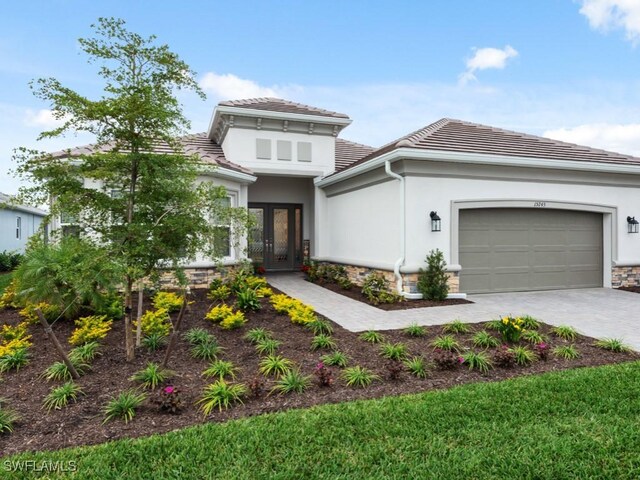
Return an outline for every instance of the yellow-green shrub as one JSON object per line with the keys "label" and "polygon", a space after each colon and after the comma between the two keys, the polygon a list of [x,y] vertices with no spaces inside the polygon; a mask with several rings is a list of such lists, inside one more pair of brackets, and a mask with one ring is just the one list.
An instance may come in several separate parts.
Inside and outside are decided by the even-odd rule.
{"label": "yellow-green shrub", "polygon": [[69,343],[73,345],[81,345],[93,341],[97,341],[105,338],[107,334],[110,330],[112,325],[112,320],[108,320],[106,316],[95,316],[81,317],[74,322],[77,327],[72,333],[69,339]]}
{"label": "yellow-green shrub", "polygon": [[0,331],[0,337],[3,342],[8,342],[15,339],[19,339],[28,338],[27,332],[28,326],[27,322],[22,322],[14,326],[7,325],[3,325]]}
{"label": "yellow-green shrub", "polygon": [[249,276],[244,279],[244,280],[246,287],[252,289],[256,290],[260,288],[266,288],[267,286],[267,282],[265,278],[263,277],[253,276]]}
{"label": "yellow-green shrub", "polygon": [[[145,336],[156,335],[164,337],[164,336],[168,336],[172,328],[169,314],[167,308],[160,308],[156,310],[149,310],[144,313],[140,319],[142,332]],[[134,325],[137,329],[137,321],[135,321]]]}
{"label": "yellow-green shrub", "polygon": [[300,303],[300,302],[284,294],[271,295],[270,302],[274,308],[278,313],[287,314],[291,309],[295,308],[296,302]]}
{"label": "yellow-green shrub", "polygon": [[61,314],[59,306],[49,304],[45,302],[41,302],[37,304],[28,303],[23,309],[19,311],[19,315],[23,317],[28,323],[35,323],[39,321],[38,317],[36,313],[36,308],[40,309],[44,316],[47,321],[53,321]]}
{"label": "yellow-green shrub", "polygon": [[231,307],[225,304],[221,304],[212,308],[205,316],[205,319],[209,320],[216,323],[221,322],[229,316],[233,314],[233,311]]}
{"label": "yellow-green shrub", "polygon": [[288,312],[289,317],[293,323],[306,324],[315,321],[317,318],[314,311],[312,307],[304,305],[300,305]]}
{"label": "yellow-green shrub", "polygon": [[23,338],[16,338],[9,341],[0,343],[0,358],[15,353],[16,351],[29,348],[32,344],[29,340],[32,336],[27,336]]}
{"label": "yellow-green shrub", "polygon": [[314,309],[300,301],[283,294],[271,296],[271,303],[275,310],[280,313],[286,313],[293,323],[305,324],[316,320]]}
{"label": "yellow-green shrub", "polygon": [[156,294],[153,299],[153,305],[156,310],[165,309],[169,312],[174,312],[180,310],[184,299],[176,293],[170,292],[163,292],[161,291]]}
{"label": "yellow-green shrub", "polygon": [[231,290],[228,286],[224,285],[220,285],[219,287],[211,289],[207,294],[207,298],[216,301],[223,301],[227,299],[231,294]]}
{"label": "yellow-green shrub", "polygon": [[19,306],[16,297],[16,293],[17,287],[15,281],[16,280],[12,280],[6,288],[0,297],[0,309],[11,308],[19,308]]}
{"label": "yellow-green shrub", "polygon": [[242,311],[236,311],[236,312],[226,316],[221,322],[220,325],[223,329],[234,329],[242,327],[247,321]]}
{"label": "yellow-green shrub", "polygon": [[259,298],[270,297],[274,294],[271,288],[267,287],[261,287],[257,289],[256,288],[256,293]]}

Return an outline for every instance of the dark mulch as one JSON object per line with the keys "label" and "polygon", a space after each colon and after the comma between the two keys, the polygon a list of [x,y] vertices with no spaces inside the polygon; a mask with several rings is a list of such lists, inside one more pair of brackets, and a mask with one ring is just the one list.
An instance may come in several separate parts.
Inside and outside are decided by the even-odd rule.
{"label": "dark mulch", "polygon": [[362,292],[359,286],[354,286],[350,289],[346,290],[335,283],[322,280],[312,282],[315,284],[342,295],[386,311],[433,307],[464,304],[474,303],[465,299],[448,299],[440,302],[428,300],[407,300],[393,303],[377,304],[373,304]]}
{"label": "dark mulch", "polygon": [[[637,353],[613,353],[593,347],[593,339],[581,336],[574,342],[581,355],[579,359],[568,361],[552,357],[527,367],[497,368],[484,375],[460,365],[451,370],[433,370],[428,379],[418,379],[403,371],[399,380],[388,380],[387,361],[379,357],[379,346],[364,342],[355,334],[334,325],[334,338],[340,350],[348,355],[351,365],[361,365],[372,370],[383,378],[366,389],[349,388],[339,378],[339,369],[331,368],[336,379],[332,387],[323,388],[314,383],[305,393],[286,396],[272,395],[259,398],[247,398],[244,403],[205,419],[194,404],[208,381],[200,376],[207,363],[190,357],[188,344],[183,340],[179,341],[170,366],[177,372],[173,384],[182,389],[186,407],[181,415],[162,414],[149,401],[139,410],[134,420],[128,424],[118,421],[103,424],[102,408],[109,399],[135,385],[127,379],[149,361],[160,362],[164,352],[148,353],[140,348],[133,363],[127,363],[124,359],[122,323],[116,323],[101,347],[104,355],[94,361],[92,370],[77,381],[87,395],[64,410],[48,413],[42,409],[42,400],[54,384],[38,377],[46,367],[58,359],[42,328],[36,325],[30,327],[34,343],[31,349],[32,360],[24,369],[3,375],[0,387],[7,406],[22,416],[13,433],[0,435],[0,456],[23,451],[50,450],[79,445],[94,444],[125,437],[136,437],[165,432],[205,422],[221,422],[231,419],[320,404],[441,389],[465,383],[495,381],[522,375],[635,360],[640,357]],[[259,357],[251,345],[242,338],[248,329],[261,326],[272,331],[275,337],[283,342],[280,353],[301,365],[304,374],[312,375],[322,353],[310,351],[311,333],[303,327],[292,324],[286,316],[277,314],[265,299],[261,311],[250,315],[247,325],[236,331],[225,331],[203,319],[209,305],[204,291],[197,291],[189,312],[185,316],[185,328],[204,327],[213,332],[226,349],[223,358],[243,368],[237,380],[246,383],[258,376]],[[387,342],[405,342],[411,355],[422,355],[430,360],[434,355],[430,342],[442,332],[442,327],[428,327],[426,337],[414,338],[401,331],[384,331]],[[72,323],[61,321],[55,324],[55,332],[65,344],[73,328]],[[15,311],[0,312],[0,323],[16,324],[20,319]],[[471,347],[471,334],[457,335],[464,347]],[[551,347],[565,342],[549,336]],[[540,332],[548,335],[550,327],[543,325]],[[483,328],[483,324],[473,324],[471,328],[475,331]],[[274,385],[269,378],[265,385],[268,390]]]}
{"label": "dark mulch", "polygon": [[618,290],[628,291],[629,292],[636,293],[640,293],[640,286],[629,286],[625,287],[618,287]]}

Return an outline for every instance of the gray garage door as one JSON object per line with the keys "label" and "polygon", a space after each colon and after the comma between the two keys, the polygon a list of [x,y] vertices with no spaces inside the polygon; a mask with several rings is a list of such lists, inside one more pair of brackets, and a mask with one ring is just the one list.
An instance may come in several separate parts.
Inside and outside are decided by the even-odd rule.
{"label": "gray garage door", "polygon": [[536,209],[469,209],[460,211],[459,222],[459,248],[461,269],[460,278],[460,291],[467,293],[480,293],[598,287],[602,286],[602,214],[588,212]]}

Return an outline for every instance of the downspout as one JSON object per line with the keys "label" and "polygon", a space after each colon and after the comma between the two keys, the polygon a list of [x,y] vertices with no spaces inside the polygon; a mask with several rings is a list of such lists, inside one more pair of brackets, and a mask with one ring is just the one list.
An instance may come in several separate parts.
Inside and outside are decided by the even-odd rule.
{"label": "downspout", "polygon": [[396,287],[399,294],[404,296],[403,281],[400,271],[400,267],[404,264],[406,256],[406,207],[405,184],[405,178],[391,170],[391,164],[389,160],[385,160],[385,173],[389,176],[400,181],[400,190],[401,194],[400,201],[400,219],[401,223],[400,228],[400,234],[401,256],[396,261],[394,265],[394,273],[396,280]]}

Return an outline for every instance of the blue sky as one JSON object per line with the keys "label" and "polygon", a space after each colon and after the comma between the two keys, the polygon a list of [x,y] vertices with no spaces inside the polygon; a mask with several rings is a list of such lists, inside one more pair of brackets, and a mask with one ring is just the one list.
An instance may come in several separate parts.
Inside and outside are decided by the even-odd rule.
{"label": "blue sky", "polygon": [[54,125],[47,106],[32,96],[27,84],[31,79],[53,75],[68,86],[90,96],[100,95],[100,80],[79,50],[76,38],[91,35],[90,25],[101,15],[125,18],[130,29],[143,34],[156,34],[196,70],[209,98],[204,103],[189,94],[181,99],[194,131],[204,131],[216,102],[224,99],[273,95],[347,113],[355,122],[342,133],[345,138],[377,146],[445,116],[452,117],[609,149],[640,155],[640,0],[514,0],[346,1],[117,1],[29,0],[22,2],[1,2],[0,14],[0,191],[14,193],[19,185],[8,174],[12,149],[22,145],[50,151],[92,141],[84,135],[36,143],[39,132]]}

